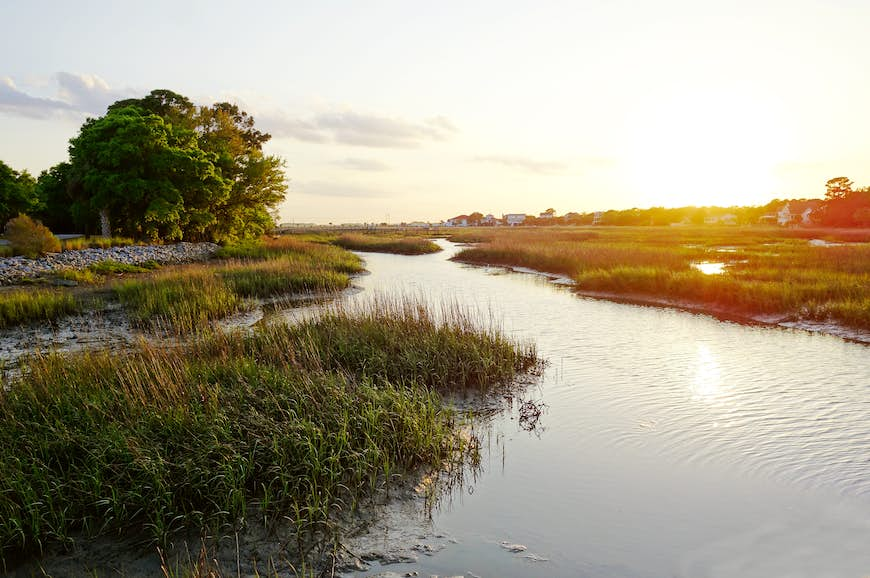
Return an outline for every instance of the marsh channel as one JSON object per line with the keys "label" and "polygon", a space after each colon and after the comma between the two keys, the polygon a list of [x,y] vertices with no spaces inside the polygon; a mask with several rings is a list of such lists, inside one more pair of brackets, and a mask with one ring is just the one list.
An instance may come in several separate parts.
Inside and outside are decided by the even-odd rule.
{"label": "marsh channel", "polygon": [[[499,322],[510,335],[533,340],[549,364],[540,381],[524,393],[544,410],[534,429],[521,423],[516,408],[496,415],[486,425],[483,460],[479,471],[433,512],[427,536],[442,536],[441,543],[417,556],[417,562],[370,568],[359,577],[383,572],[473,576],[692,577],[860,577],[870,575],[870,351],[870,347],[832,336],[799,330],[725,322],[690,312],[577,297],[569,287],[539,275],[451,263],[459,246],[440,240],[444,252],[417,257],[364,253],[370,275],[356,280],[364,290],[350,298],[363,298],[365,293],[404,291],[435,302],[455,300]],[[384,525],[377,530],[386,542],[400,530]]]}
{"label": "marsh channel", "polygon": [[[396,553],[392,560],[366,560],[365,568],[345,576],[552,576],[610,578],[861,577],[870,575],[870,362],[870,346],[804,330],[729,322],[681,310],[614,302],[578,296],[563,281],[536,274],[460,264],[449,260],[461,247],[440,239],[444,252],[420,256],[362,253],[369,274],[354,278],[355,288],[341,297],[351,302],[379,294],[408,294],[437,305],[454,301],[501,326],[507,334],[534,342],[548,364],[542,375],[521,394],[542,412],[536,421],[521,420],[517,400],[476,425],[483,446],[481,463],[430,512],[417,501],[405,501],[346,544],[353,551],[381,550]],[[290,320],[320,307],[311,304],[270,313]]]}

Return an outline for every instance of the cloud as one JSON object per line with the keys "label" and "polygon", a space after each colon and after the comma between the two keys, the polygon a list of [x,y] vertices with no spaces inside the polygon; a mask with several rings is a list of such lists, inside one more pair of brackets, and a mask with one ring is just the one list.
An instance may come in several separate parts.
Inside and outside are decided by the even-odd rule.
{"label": "cloud", "polygon": [[492,155],[488,156],[479,156],[474,158],[475,161],[500,165],[519,170],[539,174],[553,174],[562,172],[568,167],[564,163],[538,160],[525,157],[502,155]]}
{"label": "cloud", "polygon": [[59,100],[31,96],[18,89],[10,77],[0,77],[0,111],[15,116],[22,116],[30,118],[45,119],[61,114],[75,113],[75,109],[70,103]]}
{"label": "cloud", "polygon": [[359,185],[324,181],[292,181],[290,189],[290,194],[300,194],[314,196],[341,198],[364,198],[369,199],[384,198],[393,196],[391,192]]}
{"label": "cloud", "polygon": [[361,158],[345,158],[334,162],[333,164],[337,166],[351,170],[367,172],[381,172],[389,170],[389,166],[377,160]]}
{"label": "cloud", "polygon": [[8,77],[0,77],[0,111],[11,115],[42,119],[55,117],[60,115],[79,117],[87,114],[98,115],[103,114],[108,106],[117,100],[139,94],[131,89],[113,89],[102,79],[96,75],[76,74],[65,72],[59,72],[54,75],[54,79],[58,86],[57,98],[49,98],[33,96],[17,88],[12,79]]}
{"label": "cloud", "polygon": [[307,142],[324,143],[334,143],[355,146],[378,148],[416,148],[427,142],[434,142],[447,140],[457,132],[456,127],[445,117],[437,117],[417,122],[390,117],[345,111],[321,113],[307,119],[294,118],[280,113],[269,115],[257,115],[263,125],[273,136],[291,138]]}
{"label": "cloud", "polygon": [[66,101],[71,103],[75,108],[81,111],[94,114],[103,114],[109,105],[118,100],[142,95],[137,91],[130,89],[113,89],[101,78],[95,75],[75,74],[64,72],[58,72],[55,77],[60,87],[59,95]]}

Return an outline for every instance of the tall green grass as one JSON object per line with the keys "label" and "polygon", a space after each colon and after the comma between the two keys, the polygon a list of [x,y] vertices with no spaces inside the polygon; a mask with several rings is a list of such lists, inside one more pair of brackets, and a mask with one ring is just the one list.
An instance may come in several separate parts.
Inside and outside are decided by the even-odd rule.
{"label": "tall green grass", "polygon": [[47,542],[68,542],[74,536],[145,530],[155,541],[164,542],[181,529],[204,528],[229,533],[251,507],[296,521],[300,529],[328,520],[335,511],[350,508],[393,475],[423,466],[433,468],[474,451],[454,432],[453,415],[434,392],[486,387],[537,365],[534,349],[511,341],[492,331],[474,329],[468,319],[447,310],[447,316],[407,302],[352,311],[337,309],[298,326],[270,325],[249,334],[215,334],[174,349],[159,349],[143,344],[126,356],[107,351],[31,358],[18,381],[0,395],[0,554],[4,560],[42,549]]}
{"label": "tall green grass", "polygon": [[183,333],[203,328],[211,320],[222,318],[241,309],[244,304],[240,296],[232,291],[214,272],[205,267],[194,270],[189,268],[181,272],[172,272],[142,280],[137,279],[116,283],[113,287],[114,292],[127,309],[133,322],[138,325],[159,324]]}
{"label": "tall green grass", "polygon": [[81,311],[81,303],[71,294],[59,291],[32,289],[26,290],[16,290],[0,292],[0,329],[21,324],[39,321],[51,321],[63,316]]}

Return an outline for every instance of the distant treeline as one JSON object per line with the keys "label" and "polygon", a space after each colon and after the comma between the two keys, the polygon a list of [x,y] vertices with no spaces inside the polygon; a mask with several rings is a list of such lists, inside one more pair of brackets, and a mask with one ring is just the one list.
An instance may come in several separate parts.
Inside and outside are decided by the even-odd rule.
{"label": "distant treeline", "polygon": [[25,171],[17,172],[0,160],[0,227],[21,213],[40,220],[56,232],[99,233],[136,239],[197,240],[223,241],[260,235],[274,225],[272,214],[287,190],[281,158],[264,154],[261,148],[271,137],[255,128],[253,118],[230,102],[197,107],[188,98],[168,90],[156,90],[141,99],[125,99],[110,105],[104,117],[87,119],[76,136],[70,140],[69,159],[33,177]]}
{"label": "distant treeline", "polygon": [[[676,224],[746,225],[764,223],[772,224],[839,227],[870,227],[870,187],[853,188],[853,183],[847,177],[837,177],[826,182],[825,199],[775,199],[762,206],[732,206],[728,207],[710,206],[690,206],[674,208],[654,207],[643,209],[637,208],[580,213],[570,212],[560,216],[551,208],[537,216],[527,215],[521,224],[529,226],[584,225],[640,226],[658,226]],[[467,224],[485,226],[495,224],[500,220],[488,220],[479,212],[472,212],[467,217]]]}

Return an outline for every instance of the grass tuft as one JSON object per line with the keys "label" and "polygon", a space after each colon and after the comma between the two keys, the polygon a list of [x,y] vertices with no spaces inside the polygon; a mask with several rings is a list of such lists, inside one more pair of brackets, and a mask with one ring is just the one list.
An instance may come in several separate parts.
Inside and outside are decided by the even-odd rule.
{"label": "grass tuft", "polygon": [[60,291],[42,290],[13,290],[0,293],[0,328],[8,327],[38,321],[51,321],[62,316],[78,312],[81,306],[79,302],[71,295]]}

